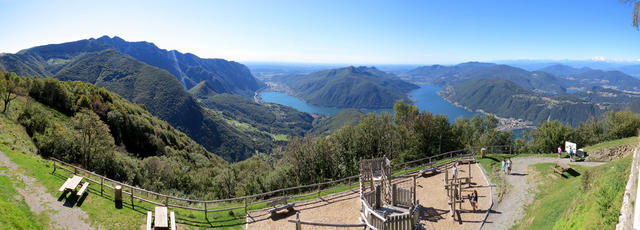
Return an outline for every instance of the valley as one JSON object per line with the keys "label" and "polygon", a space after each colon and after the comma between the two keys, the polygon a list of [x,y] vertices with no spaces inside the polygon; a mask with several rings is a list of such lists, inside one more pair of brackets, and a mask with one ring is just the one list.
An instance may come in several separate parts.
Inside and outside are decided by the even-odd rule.
{"label": "valley", "polygon": [[0,230],[61,229],[181,229],[321,229],[411,230],[604,229],[631,230],[640,224],[638,178],[640,171],[640,48],[638,44],[640,0],[571,2],[555,1],[341,1],[337,0],[285,1],[103,1],[0,1],[0,107]]}

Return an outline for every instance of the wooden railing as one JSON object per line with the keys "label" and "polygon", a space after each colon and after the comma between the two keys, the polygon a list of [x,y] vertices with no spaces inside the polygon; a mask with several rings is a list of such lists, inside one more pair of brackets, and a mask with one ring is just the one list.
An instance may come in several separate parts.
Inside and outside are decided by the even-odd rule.
{"label": "wooden railing", "polygon": [[413,196],[414,192],[415,192],[413,187],[410,189],[405,189],[397,187],[396,184],[393,184],[392,201],[392,205],[394,205],[406,207],[412,207],[414,204]]}
{"label": "wooden railing", "polygon": [[[121,186],[124,194],[128,195],[131,205],[134,206],[134,200],[145,202],[150,204],[204,212],[206,218],[208,213],[242,209],[246,212],[249,206],[267,202],[280,195],[293,194],[292,199],[313,196],[321,197],[321,192],[327,190],[334,189],[336,185],[349,186],[358,182],[358,175],[343,178],[325,182],[279,189],[263,193],[224,199],[212,200],[200,200],[190,199],[158,193],[117,181],[54,158],[50,158],[53,163],[53,173],[58,169],[74,174],[84,175],[85,179],[97,185],[100,185],[100,194],[105,195],[105,189],[112,189],[117,185]],[[411,161],[393,165],[395,172],[406,170],[409,166],[414,167],[422,167],[437,161],[453,158],[465,153],[474,152],[473,148],[447,152]],[[395,178],[402,177],[397,175]]]}
{"label": "wooden railing", "polygon": [[361,219],[368,228],[376,230],[399,230],[414,229],[418,221],[418,204],[414,205],[409,208],[409,212],[405,214],[389,216],[384,215],[377,212],[370,206],[367,203],[364,199],[361,199],[361,203],[363,212],[361,212]]}

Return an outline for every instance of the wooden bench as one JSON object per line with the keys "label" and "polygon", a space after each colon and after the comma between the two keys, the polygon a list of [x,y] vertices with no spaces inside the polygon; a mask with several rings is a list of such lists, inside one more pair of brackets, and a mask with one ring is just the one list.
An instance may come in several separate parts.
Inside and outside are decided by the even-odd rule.
{"label": "wooden bench", "polygon": [[89,183],[88,182],[84,182],[80,190],[77,192],[77,196],[82,196],[82,195],[89,185]]}
{"label": "wooden bench", "polygon": [[[293,211],[293,206],[294,208],[295,203],[287,203],[287,200],[292,198],[290,197],[280,197],[271,201],[266,204],[268,206],[272,206],[272,207],[269,211],[271,215],[280,210],[286,209],[290,212]],[[278,205],[281,204],[283,205]]]}
{"label": "wooden bench", "polygon": [[558,161],[554,162],[556,163],[555,166],[551,166],[552,169],[557,173],[561,175],[565,172],[573,168],[570,167],[570,166],[562,162]]}
{"label": "wooden bench", "polygon": [[463,164],[476,163],[476,159],[474,155],[472,154],[468,154],[460,157],[457,161],[458,163]]}
{"label": "wooden bench", "polygon": [[557,173],[561,175],[563,174],[563,171],[558,169],[552,165],[549,167],[552,169]]}
{"label": "wooden bench", "polygon": [[176,226],[175,219],[175,215],[173,211],[171,211],[170,214],[170,220],[171,230],[175,230],[177,229]]}
{"label": "wooden bench", "polygon": [[423,175],[427,173],[433,173],[437,172],[437,167],[433,166],[434,163],[431,163],[427,166],[428,167],[419,171],[419,175]]}
{"label": "wooden bench", "polygon": [[152,213],[153,212],[149,211],[147,213],[147,221],[146,230],[151,230],[152,228],[152,222],[153,220]]}

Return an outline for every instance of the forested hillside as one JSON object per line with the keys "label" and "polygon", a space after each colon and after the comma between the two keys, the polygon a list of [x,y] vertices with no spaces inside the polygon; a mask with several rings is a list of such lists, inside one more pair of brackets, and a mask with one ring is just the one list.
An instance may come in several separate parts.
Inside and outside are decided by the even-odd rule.
{"label": "forested hillside", "polygon": [[539,124],[547,120],[557,120],[575,126],[593,116],[600,116],[607,109],[602,109],[593,103],[570,96],[552,96],[541,94],[525,89],[510,81],[498,79],[481,79],[477,80],[470,80],[447,88],[440,93],[445,98],[468,108],[474,111],[479,109],[489,113],[495,114],[501,117],[507,117],[523,119]]}
{"label": "forested hillside", "polygon": [[178,79],[166,71],[149,65],[111,49],[110,46],[96,40],[82,40],[80,41],[53,45],[41,46],[21,51],[16,54],[6,54],[0,57],[0,69],[15,72],[23,76],[53,77],[63,80],[77,80],[92,83],[112,91],[137,104],[144,104],[151,113],[168,122],[188,135],[209,150],[231,161],[238,161],[248,158],[257,152],[270,152],[272,145],[272,136],[245,132],[234,127],[215,114],[200,107],[197,103],[187,92]]}
{"label": "forested hillside", "polygon": [[395,76],[381,71],[375,68],[361,67],[351,67],[314,72],[306,75],[292,75],[275,79],[284,83],[291,88],[296,95],[311,104],[329,107],[348,108],[366,108],[370,109],[385,108],[391,108],[396,100],[402,99],[408,100],[407,93],[411,90],[417,88],[417,86],[399,79]]}
{"label": "forested hillside", "polygon": [[419,67],[406,73],[405,77],[414,82],[421,82],[441,86],[445,86],[457,84],[468,80],[492,78],[496,78],[510,81],[523,88],[538,92],[555,94],[565,92],[563,80],[547,73],[539,71],[531,72],[518,68],[506,65],[498,65],[490,63],[485,63],[469,62],[451,66],[444,66],[440,65],[426,66]]}
{"label": "forested hillside", "polygon": [[204,107],[212,110],[219,114],[237,127],[241,127],[248,132],[256,132],[256,135],[267,135],[276,140],[285,141],[292,137],[303,136],[312,128],[313,117],[306,113],[298,111],[290,107],[271,103],[256,103],[251,99],[237,95],[225,94],[215,94],[207,97],[198,99],[199,103]]}
{"label": "forested hillside", "polygon": [[592,117],[601,118],[603,114],[611,110],[623,110],[640,111],[637,101],[640,95],[634,93],[596,87],[586,91],[573,94],[547,95],[538,93],[522,88],[510,81],[498,79],[481,79],[477,80],[471,80],[448,87],[440,92],[443,97],[473,111],[480,110],[503,117],[520,119],[531,121],[536,125],[549,120],[557,120],[570,125],[574,127]]}

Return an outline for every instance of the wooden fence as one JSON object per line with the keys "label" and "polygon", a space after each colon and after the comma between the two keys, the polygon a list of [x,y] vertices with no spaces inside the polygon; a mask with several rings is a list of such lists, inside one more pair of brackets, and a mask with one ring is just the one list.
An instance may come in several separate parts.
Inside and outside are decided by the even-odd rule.
{"label": "wooden fence", "polygon": [[370,206],[367,203],[364,199],[361,199],[361,203],[363,212],[361,212],[361,219],[366,223],[364,223],[368,228],[376,230],[401,230],[414,229],[418,222],[419,210],[417,204],[410,207],[408,213],[399,215],[388,216],[385,214],[381,214],[377,212]]}
{"label": "wooden fence", "polygon": [[[96,185],[100,185],[100,191],[101,196],[107,196],[114,187],[118,185],[122,187],[123,194],[127,195],[128,201],[123,197],[123,202],[130,202],[133,207],[135,207],[134,199],[136,200],[159,206],[163,206],[204,212],[206,219],[207,213],[237,210],[243,210],[246,212],[249,206],[267,202],[279,196],[283,196],[287,194],[298,194],[291,196],[293,199],[312,196],[321,197],[321,192],[335,188],[335,186],[350,186],[355,183],[358,183],[359,176],[356,175],[330,181],[275,190],[263,193],[226,199],[210,200],[196,200],[162,194],[126,184],[106,177],[54,158],[50,158],[53,163],[53,174],[58,169],[77,175],[83,175],[85,179]],[[448,159],[452,160],[459,155],[479,151],[480,148],[472,148],[447,152],[411,161],[393,165],[394,172],[405,171],[410,167],[422,167],[438,161]]]}
{"label": "wooden fence", "polygon": [[415,203],[413,199],[414,199],[415,188],[413,186],[409,189],[405,189],[397,187],[397,184],[393,184],[392,187],[393,191],[392,192],[392,205],[397,206],[408,207],[412,207]]}

